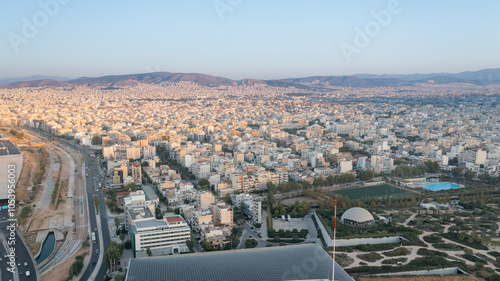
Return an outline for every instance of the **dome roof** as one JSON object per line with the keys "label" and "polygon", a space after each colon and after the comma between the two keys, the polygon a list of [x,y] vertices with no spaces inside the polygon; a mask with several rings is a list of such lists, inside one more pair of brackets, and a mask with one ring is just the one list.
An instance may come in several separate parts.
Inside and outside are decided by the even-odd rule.
{"label": "dome roof", "polygon": [[344,212],[341,218],[341,222],[345,222],[345,220],[355,221],[359,223],[362,223],[370,221],[374,221],[374,218],[371,213],[366,210],[366,209],[358,207],[353,207]]}

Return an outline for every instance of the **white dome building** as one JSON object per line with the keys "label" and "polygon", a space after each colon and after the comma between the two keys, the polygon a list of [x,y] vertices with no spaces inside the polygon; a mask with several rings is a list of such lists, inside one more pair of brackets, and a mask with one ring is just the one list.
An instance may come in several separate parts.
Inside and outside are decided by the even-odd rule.
{"label": "white dome building", "polygon": [[361,226],[372,226],[375,222],[374,218],[371,213],[366,210],[366,209],[358,207],[353,207],[344,212],[342,216],[341,217],[341,222],[346,225]]}

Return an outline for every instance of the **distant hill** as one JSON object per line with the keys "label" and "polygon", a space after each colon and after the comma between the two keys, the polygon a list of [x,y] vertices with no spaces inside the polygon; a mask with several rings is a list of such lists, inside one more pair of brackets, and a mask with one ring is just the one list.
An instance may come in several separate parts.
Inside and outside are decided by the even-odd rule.
{"label": "distant hill", "polygon": [[[245,79],[237,80],[197,73],[181,73],[159,72],[138,74],[118,75],[114,75],[91,78],[85,77],[69,80],[62,77],[54,77],[57,79],[35,79],[33,78],[45,76],[36,76],[26,77],[27,80],[19,81],[8,84],[0,85],[0,89],[3,88],[9,89],[27,87],[85,87],[105,89],[118,89],[127,86],[132,86],[140,84],[156,84],[167,81],[175,82],[188,81],[208,86],[227,85],[250,85],[261,84],[279,87],[293,87],[301,89],[320,89],[327,86],[358,87],[388,87],[405,86],[419,84],[435,84],[468,83],[479,85],[500,84],[500,69],[486,69],[484,70],[452,74],[446,73],[424,74],[392,75],[379,75],[363,74],[348,76],[315,76],[299,78],[292,78],[273,80]],[[8,79],[3,79],[2,81],[8,81]]]}
{"label": "distant hill", "polygon": [[496,69],[487,69],[476,71],[469,71],[458,73],[441,73],[419,74],[407,74],[403,75],[397,74],[386,74],[382,75],[364,74],[357,74],[352,76],[364,79],[377,78],[392,78],[410,81],[421,81],[437,77],[442,77],[459,78],[477,84],[500,84],[500,68]]}
{"label": "distant hill", "polygon": [[158,72],[152,73],[123,75],[103,76],[104,77],[90,78],[85,77],[67,81],[73,85],[92,87],[116,87],[134,85],[141,83],[150,84],[157,84],[166,81],[171,81],[175,82],[184,81],[189,81],[204,85],[215,84],[223,84],[234,85],[235,81],[225,78],[212,76],[203,74],[191,73],[180,73]]}
{"label": "distant hill", "polygon": [[17,88],[34,87],[72,87],[72,85],[66,82],[57,81],[48,79],[44,79],[42,80],[28,81],[18,82],[10,84],[0,86],[0,89],[13,89]]}
{"label": "distant hill", "polygon": [[71,78],[54,76],[49,76],[35,75],[37,76],[32,76],[16,78],[8,78],[0,79],[0,85],[5,85],[14,83],[19,82],[28,81],[41,80],[45,80],[64,81],[71,80]]}

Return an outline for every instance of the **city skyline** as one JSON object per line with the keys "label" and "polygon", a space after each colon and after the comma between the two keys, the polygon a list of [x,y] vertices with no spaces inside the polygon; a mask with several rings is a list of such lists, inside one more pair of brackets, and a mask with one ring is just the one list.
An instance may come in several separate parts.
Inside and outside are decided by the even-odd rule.
{"label": "city skyline", "polygon": [[298,1],[267,3],[260,1],[227,1],[197,2],[198,6],[185,3],[153,2],[154,10],[144,4],[100,3],[92,1],[84,4],[72,1],[47,0],[21,3],[2,3],[3,10],[11,12],[0,19],[0,49],[4,50],[0,56],[5,65],[0,70],[0,78],[12,78],[36,75],[52,75],[72,78],[163,71],[187,73],[202,73],[234,79],[252,78],[259,79],[280,79],[295,77],[365,74],[400,74],[440,72],[453,73],[499,67],[500,59],[493,55],[500,45],[500,41],[491,36],[499,22],[494,13],[500,4],[484,1],[484,6],[463,1],[433,3],[429,2],[391,1],[364,2],[362,6],[358,4],[321,1],[305,4]]}

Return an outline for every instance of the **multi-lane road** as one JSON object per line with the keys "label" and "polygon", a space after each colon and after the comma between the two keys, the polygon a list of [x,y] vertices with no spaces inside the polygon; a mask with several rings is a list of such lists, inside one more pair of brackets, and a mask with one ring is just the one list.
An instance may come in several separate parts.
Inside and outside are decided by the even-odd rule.
{"label": "multi-lane road", "polygon": [[[61,143],[79,152],[85,159],[85,167],[90,168],[86,171],[86,191],[89,213],[90,231],[96,233],[96,243],[91,243],[91,255],[90,262],[85,271],[81,275],[80,280],[102,280],[107,271],[107,267],[101,262],[99,262],[99,258],[109,246],[110,242],[110,238],[108,224],[108,220],[105,203],[105,196],[100,189],[97,193],[97,197],[99,201],[99,214],[96,213],[94,198],[95,187],[100,182],[104,182],[104,176],[100,168],[97,158],[91,156],[94,154],[89,150],[65,141],[61,141]],[[0,256],[3,260],[0,263],[0,281],[7,281],[40,280],[36,274],[34,262],[27,248],[17,234],[16,253],[18,257],[16,260],[16,267],[19,267],[19,271],[14,275],[6,270],[8,265],[4,256],[7,251],[2,234],[6,237],[9,235],[7,228],[8,222],[2,220],[3,217],[7,217],[2,209],[0,216],[0,237],[2,242],[0,246]],[[26,271],[30,271],[30,276],[26,278]],[[98,214],[100,219],[100,225],[97,221]],[[29,263],[24,267],[24,262]],[[99,271],[95,271],[99,265]]]}
{"label": "multi-lane road", "polygon": [[[93,157],[91,152],[80,147],[72,145],[71,143],[63,142],[63,143],[80,152],[85,157],[85,167],[90,169],[85,171],[86,173],[86,188],[89,213],[90,227],[91,232],[95,232],[96,236],[96,243],[91,243],[91,257],[89,265],[83,273],[80,280],[102,280],[106,273],[107,268],[103,263],[99,263],[99,257],[101,253],[103,254],[110,244],[110,238],[108,224],[108,220],[105,203],[105,196],[100,188],[97,193],[97,197],[100,203],[99,206],[100,228],[97,223],[96,210],[94,200],[94,193],[99,182],[103,182],[104,177],[97,159]],[[98,265],[101,265],[95,279],[91,279],[92,274]],[[101,238],[103,243],[103,250],[100,246]],[[96,253],[97,249],[99,249],[99,253]],[[101,231],[99,232],[99,227]]]}
{"label": "multi-lane road", "polygon": [[[14,280],[12,281],[37,280],[37,277],[34,262],[30,253],[26,246],[21,239],[17,231],[15,231],[15,245],[7,245],[7,239],[11,234],[10,229],[7,227],[12,223],[3,220],[4,212],[2,211],[0,219],[2,219],[0,226],[0,257],[2,260],[0,263],[0,268],[1,272],[0,277],[0,281]],[[15,273],[6,270],[11,266],[7,263],[9,262],[9,257],[4,257],[10,253],[8,247],[15,247]],[[26,276],[26,271],[30,271],[30,276]]]}

